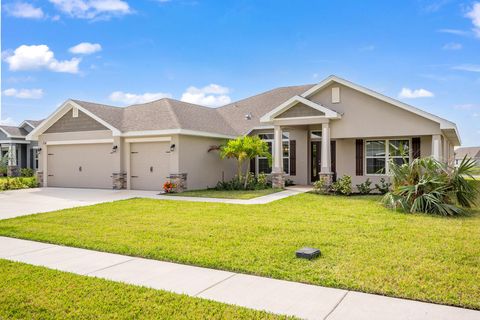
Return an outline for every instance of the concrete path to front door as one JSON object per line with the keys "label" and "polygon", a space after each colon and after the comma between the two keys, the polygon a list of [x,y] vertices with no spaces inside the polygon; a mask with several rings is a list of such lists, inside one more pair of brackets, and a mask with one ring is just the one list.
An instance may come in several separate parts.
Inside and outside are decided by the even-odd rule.
{"label": "concrete path to front door", "polygon": [[133,198],[147,198],[176,201],[213,202],[218,203],[241,204],[249,205],[254,204],[264,204],[304,192],[311,190],[310,187],[294,186],[280,192],[248,200],[189,197],[159,195],[157,191],[117,190],[95,189],[63,188],[40,188],[6,191],[0,193],[0,219],[7,219],[32,214],[52,211],[70,208]]}
{"label": "concrete path to front door", "polygon": [[4,237],[0,237],[0,258],[31,264],[87,276],[95,277],[168,291],[274,313],[308,319],[347,320],[353,319],[360,320],[480,320],[480,311],[395,298],[339,289],[311,285],[192,266],[95,251]]}

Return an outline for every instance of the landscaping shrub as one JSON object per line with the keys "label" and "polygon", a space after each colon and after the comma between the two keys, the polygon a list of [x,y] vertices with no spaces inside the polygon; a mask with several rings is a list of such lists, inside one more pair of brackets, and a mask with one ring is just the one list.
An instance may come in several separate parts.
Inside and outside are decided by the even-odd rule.
{"label": "landscaping shrub", "polygon": [[392,190],[385,195],[382,202],[388,207],[394,209],[398,208],[410,213],[418,212],[449,216],[463,214],[467,213],[465,209],[474,206],[478,195],[478,186],[472,181],[467,178],[473,179],[472,173],[476,163],[472,160],[465,157],[457,168],[430,158],[416,159],[410,163],[398,165],[392,162],[390,168],[392,175]]}
{"label": "landscaping shrub", "polygon": [[387,182],[385,178],[381,178],[379,184],[375,184],[375,189],[377,189],[381,194],[385,194],[388,193],[393,183]]}
{"label": "landscaping shrub", "polygon": [[38,185],[37,181],[35,177],[20,177],[18,178],[8,178],[0,179],[0,191],[13,190],[30,188],[34,188],[38,186]]}
{"label": "landscaping shrub", "polygon": [[240,179],[236,176],[232,179],[228,181],[219,181],[214,189],[219,190],[260,190],[269,188],[272,185],[268,182],[266,174],[259,174],[256,178],[252,173],[248,173],[246,177],[247,183],[246,188],[244,182],[244,181]]}
{"label": "landscaping shrub", "polygon": [[368,194],[374,189],[370,187],[372,183],[368,177],[367,180],[365,182],[356,185],[357,189],[360,194]]}
{"label": "landscaping shrub", "polygon": [[319,180],[315,181],[313,185],[313,190],[315,193],[322,194],[328,194],[330,191],[330,187],[327,183],[327,178],[322,176]]}
{"label": "landscaping shrub", "polygon": [[335,193],[345,195],[350,195],[352,192],[352,184],[351,177],[347,175],[344,175],[339,179],[332,184],[331,186],[331,190]]}
{"label": "landscaping shrub", "polygon": [[29,168],[22,168],[20,171],[21,178],[22,177],[33,177],[35,172],[34,171],[33,169]]}

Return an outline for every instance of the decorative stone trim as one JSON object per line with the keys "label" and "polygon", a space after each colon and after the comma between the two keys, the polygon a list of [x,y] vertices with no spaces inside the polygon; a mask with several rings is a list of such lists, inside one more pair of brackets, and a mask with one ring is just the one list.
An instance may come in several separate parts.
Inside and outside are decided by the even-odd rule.
{"label": "decorative stone trim", "polygon": [[37,183],[39,187],[43,187],[44,185],[44,181],[43,179],[44,175],[42,171],[37,171],[36,174]]}
{"label": "decorative stone trim", "polygon": [[175,188],[172,190],[177,193],[185,191],[187,188],[187,173],[180,173],[176,174],[170,174],[168,178],[169,179],[171,183],[175,185]]}
{"label": "decorative stone trim", "polygon": [[272,187],[275,188],[281,188],[281,189],[285,188],[285,174],[282,172],[278,173],[273,173],[271,174],[272,182]]}
{"label": "decorative stone trim", "polygon": [[127,188],[127,184],[126,173],[119,172],[121,173],[113,173],[112,176],[112,184],[113,190],[118,190],[125,189]]}
{"label": "decorative stone trim", "polygon": [[334,174],[333,172],[328,173],[324,173],[320,172],[319,174],[319,178],[324,180],[325,182],[325,186],[331,186],[333,182],[333,178]]}
{"label": "decorative stone trim", "polygon": [[10,177],[18,177],[19,175],[19,170],[18,166],[7,166],[7,176]]}

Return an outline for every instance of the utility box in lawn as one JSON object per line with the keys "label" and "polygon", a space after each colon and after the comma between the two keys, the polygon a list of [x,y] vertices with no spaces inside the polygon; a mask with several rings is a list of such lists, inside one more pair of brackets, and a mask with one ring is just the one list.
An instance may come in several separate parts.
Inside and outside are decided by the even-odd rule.
{"label": "utility box in lawn", "polygon": [[320,250],[315,248],[304,247],[296,251],[296,256],[297,258],[301,258],[311,260],[320,256],[321,254]]}

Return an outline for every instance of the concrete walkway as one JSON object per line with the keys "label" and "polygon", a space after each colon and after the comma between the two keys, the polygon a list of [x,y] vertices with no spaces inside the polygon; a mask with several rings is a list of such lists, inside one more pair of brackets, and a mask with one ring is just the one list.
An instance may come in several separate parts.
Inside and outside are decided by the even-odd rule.
{"label": "concrete walkway", "polygon": [[84,275],[175,292],[259,310],[263,310],[278,314],[290,315],[308,319],[348,320],[352,319],[363,320],[429,320],[480,320],[480,312],[472,310],[375,295],[298,283],[191,266],[68,247],[4,237],[0,237],[0,258],[21,262]]}
{"label": "concrete walkway", "polygon": [[249,205],[254,204],[265,204],[310,190],[310,187],[291,187],[286,190],[272,194],[248,200],[211,198],[172,196],[159,195],[157,191],[117,190],[93,189],[67,188],[40,188],[6,191],[0,193],[0,220],[32,214],[90,205],[134,198],[147,198],[178,201],[186,201],[218,203],[241,204]]}

